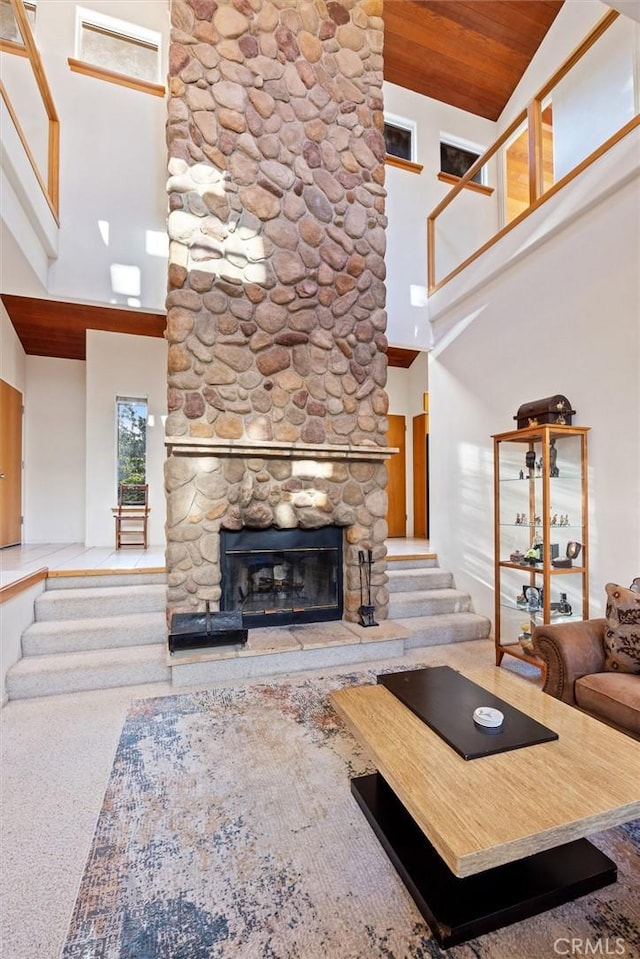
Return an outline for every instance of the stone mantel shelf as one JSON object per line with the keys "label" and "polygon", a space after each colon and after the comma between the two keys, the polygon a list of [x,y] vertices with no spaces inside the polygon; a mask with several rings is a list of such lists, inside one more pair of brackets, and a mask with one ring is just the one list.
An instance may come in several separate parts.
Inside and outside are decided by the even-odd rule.
{"label": "stone mantel shelf", "polygon": [[388,447],[343,445],[292,443],[268,441],[226,440],[212,438],[167,436],[164,441],[169,454],[195,454],[203,456],[232,456],[289,459],[381,461],[398,452],[400,448]]}

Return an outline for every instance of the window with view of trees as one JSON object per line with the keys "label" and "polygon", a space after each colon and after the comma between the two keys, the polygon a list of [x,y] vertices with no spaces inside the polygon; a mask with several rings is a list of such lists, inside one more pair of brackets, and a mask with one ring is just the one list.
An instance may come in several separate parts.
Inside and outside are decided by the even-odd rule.
{"label": "window with view of trees", "polygon": [[146,484],[146,456],[147,402],[146,398],[124,397],[118,396],[116,400],[117,448],[117,475],[118,487],[122,484]]}

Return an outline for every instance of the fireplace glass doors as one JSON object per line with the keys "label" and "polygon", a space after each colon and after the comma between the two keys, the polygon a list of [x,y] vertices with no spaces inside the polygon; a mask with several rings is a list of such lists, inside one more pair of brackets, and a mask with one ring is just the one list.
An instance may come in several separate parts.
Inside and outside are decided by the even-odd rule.
{"label": "fireplace glass doors", "polygon": [[316,530],[288,529],[221,531],[222,610],[241,610],[246,628],[342,619],[343,595],[342,529],[338,527],[326,527]]}

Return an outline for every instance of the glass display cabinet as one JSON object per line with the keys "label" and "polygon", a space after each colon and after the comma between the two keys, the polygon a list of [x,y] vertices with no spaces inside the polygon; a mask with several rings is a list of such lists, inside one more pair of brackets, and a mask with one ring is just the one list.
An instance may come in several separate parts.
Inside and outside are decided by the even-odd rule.
{"label": "glass display cabinet", "polygon": [[495,618],[494,622],[496,665],[500,665],[505,654],[513,655],[544,669],[544,664],[533,653],[531,635],[536,625],[571,619],[589,619],[588,572],[589,551],[588,536],[587,440],[588,428],[547,424],[494,435]]}

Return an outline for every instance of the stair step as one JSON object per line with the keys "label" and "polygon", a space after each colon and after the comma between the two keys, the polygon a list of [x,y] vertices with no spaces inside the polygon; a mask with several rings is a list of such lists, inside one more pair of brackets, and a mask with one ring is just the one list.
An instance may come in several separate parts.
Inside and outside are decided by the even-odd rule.
{"label": "stair step", "polygon": [[389,638],[384,640],[352,642],[259,652],[252,654],[242,650],[234,652],[228,650],[218,656],[182,657],[173,654],[172,659],[172,684],[178,687],[212,682],[233,681],[237,682],[251,679],[298,672],[313,669],[334,669],[344,666],[351,667],[359,664],[402,656],[404,651],[404,638]]}
{"label": "stair step", "polygon": [[98,587],[47,590],[35,599],[35,617],[37,621],[68,620],[108,617],[132,613],[165,611],[167,592],[165,584],[151,584],[147,585]]}
{"label": "stair step", "polygon": [[393,569],[413,569],[438,568],[438,559],[436,554],[427,554],[419,557],[387,555],[386,559],[388,570]]}
{"label": "stair step", "polygon": [[51,620],[35,622],[26,629],[22,636],[22,651],[24,656],[40,656],[49,654],[166,643],[167,637],[166,615],[164,611],[143,613],[133,613],[105,618],[101,617],[72,620]]}
{"label": "stair step", "polygon": [[454,584],[452,573],[437,567],[431,568],[426,567],[419,569],[400,569],[392,568],[387,570],[388,580],[388,589],[390,593],[421,591],[433,589],[452,588]]}
{"label": "stair step", "polygon": [[469,595],[463,591],[452,588],[443,588],[422,591],[417,593],[413,592],[405,592],[391,593],[389,601],[389,618],[396,621],[408,617],[437,615],[441,614],[469,612],[471,608],[471,600]]}
{"label": "stair step", "polygon": [[103,573],[92,573],[80,572],[76,574],[66,575],[59,574],[53,575],[49,573],[46,582],[46,591],[79,588],[83,589],[116,586],[166,585],[167,579],[166,571],[157,571],[145,570],[138,572],[134,570],[120,572],[110,570]]}
{"label": "stair step", "polygon": [[405,650],[421,646],[440,645],[488,638],[491,631],[491,621],[486,617],[470,612],[461,612],[457,613],[413,617],[395,620],[400,625],[407,629],[410,635],[405,640]]}
{"label": "stair step", "polygon": [[170,682],[171,671],[167,661],[167,648],[165,643],[124,648],[117,650],[97,650],[49,655],[24,657],[10,668],[6,677],[7,692],[10,699],[21,699],[112,687],[164,682]]}

